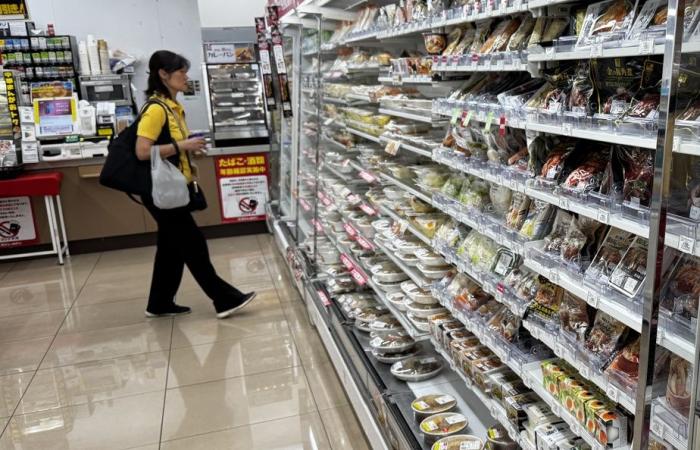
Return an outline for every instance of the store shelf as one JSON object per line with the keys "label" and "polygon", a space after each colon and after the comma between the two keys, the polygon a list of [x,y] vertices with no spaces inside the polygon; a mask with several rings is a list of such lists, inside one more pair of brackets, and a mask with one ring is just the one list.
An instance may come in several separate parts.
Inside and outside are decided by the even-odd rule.
{"label": "store shelf", "polygon": [[563,125],[552,125],[536,123],[528,121],[526,127],[528,131],[534,131],[563,136],[570,136],[582,139],[618,144],[623,141],[626,145],[652,149],[656,149],[656,139],[636,135],[618,134],[608,131],[600,131],[584,129]]}
{"label": "store shelf", "polygon": [[428,158],[432,157],[432,152],[409,144],[402,140],[394,140],[387,137],[381,136],[379,139],[382,144],[387,144],[392,141],[400,142],[399,152],[402,149],[404,149],[421,156],[428,157]]}
{"label": "store shelf", "polygon": [[434,127],[442,126],[447,125],[448,121],[442,119],[438,119],[433,116],[431,111],[427,111],[423,114],[403,111],[392,109],[380,107],[379,109],[379,113],[402,118],[430,124]]}
{"label": "store shelf", "polygon": [[306,108],[303,108],[302,106],[301,110],[304,114],[312,116],[318,116],[319,114],[319,113],[316,109],[316,111]]}
{"label": "store shelf", "polygon": [[608,48],[600,44],[576,50],[568,51],[556,51],[555,47],[549,47],[545,48],[543,53],[528,53],[528,62],[564,61],[562,60],[579,60],[593,58],[616,58],[638,56],[646,54],[653,55],[663,54],[664,50],[664,45],[660,44],[633,42],[612,42]]}
{"label": "store shelf", "polygon": [[432,205],[432,197],[419,190],[415,187],[411,186],[406,183],[399,180],[389,175],[384,173],[380,173],[380,177],[385,180],[405,191],[415,196],[425,202]]}
{"label": "store shelf", "polygon": [[405,219],[399,216],[397,213],[386,206],[381,204],[377,206],[381,214],[399,223],[405,224],[408,231],[416,237],[427,245],[431,245],[430,239],[423,234],[413,225]]}
{"label": "store shelf", "polygon": [[501,58],[490,58],[481,60],[477,57],[454,59],[450,59],[447,57],[433,64],[432,71],[442,73],[461,73],[486,72],[529,71],[528,61],[503,54]]}
{"label": "store shelf", "polygon": [[350,125],[346,126],[346,130],[350,133],[376,143],[381,143],[380,138],[361,131],[353,128]]}
{"label": "store shelf", "polygon": [[335,140],[327,136],[323,135],[322,136],[322,141],[340,150],[348,151],[349,150],[346,146]]}

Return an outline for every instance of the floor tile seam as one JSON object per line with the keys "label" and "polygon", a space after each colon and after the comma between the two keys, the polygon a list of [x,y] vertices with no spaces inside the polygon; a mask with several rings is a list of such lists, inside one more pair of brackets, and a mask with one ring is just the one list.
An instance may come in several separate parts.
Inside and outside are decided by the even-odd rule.
{"label": "floor tile seam", "polygon": [[[276,372],[291,370],[297,368],[302,368],[301,360],[299,363],[289,366],[281,368],[267,370],[250,374],[246,374],[219,378],[214,380],[203,381],[195,383],[191,383],[172,387],[167,387],[166,390],[175,390],[183,388],[189,388],[203,385],[207,384],[218,383],[224,381],[236,380],[236,379],[270,374]],[[305,381],[306,380],[308,386],[308,380],[304,372]]]}
{"label": "floor tile seam", "polygon": [[[122,355],[114,357],[108,357],[83,361],[75,363],[62,364],[53,366],[48,366],[43,368],[39,368],[34,372],[42,372],[52,370],[62,369],[67,367],[76,366],[80,366],[89,364],[94,363],[100,363],[102,362],[120,359],[129,358],[146,355],[151,355],[159,353],[166,353],[168,352],[167,348],[162,350],[158,350]],[[0,379],[6,376],[12,376],[12,374],[5,375],[0,375]]]}
{"label": "floor tile seam", "polygon": [[8,270],[1,274],[0,275],[0,281],[2,281],[9,272],[15,267],[16,263],[17,262],[8,262],[9,266]]}
{"label": "floor tile seam", "polygon": [[171,325],[171,329],[170,342],[168,348],[168,361],[165,374],[165,381],[163,393],[163,404],[161,413],[161,417],[159,430],[158,445],[159,450],[160,450],[162,441],[163,429],[164,425],[165,411],[167,399],[167,395],[171,361],[172,353],[172,345],[174,333],[174,318],[170,319]]}
{"label": "floor tile seam", "polygon": [[[195,346],[211,344],[218,342],[233,340],[237,338],[228,338],[226,339],[216,340],[207,342],[203,342],[196,344],[177,346],[172,347],[171,350],[176,350],[190,347]],[[287,326],[288,330],[287,329],[287,334],[278,334],[277,336],[292,336],[292,330],[285,317],[284,321]],[[263,331],[262,331],[258,334],[248,335],[247,338],[252,338],[259,337],[265,335],[270,335]]]}
{"label": "floor tile seam", "polygon": [[[311,411],[306,413],[287,415],[282,417],[243,424],[214,430],[190,435],[167,440],[160,442],[163,444],[172,443],[189,439],[196,438],[212,434],[231,431],[247,427],[262,425],[298,417],[318,415],[318,411]],[[319,414],[319,418],[323,427],[323,422]]]}
{"label": "floor tile seam", "polygon": [[69,408],[72,408],[102,403],[123,400],[142,396],[156,393],[163,392],[163,388],[159,388],[155,389],[150,389],[142,392],[120,395],[103,399],[68,404],[24,413],[14,414],[11,418],[28,416],[33,414],[37,414]]}
{"label": "floor tile seam", "polygon": [[[318,415],[321,420],[321,425],[327,442],[331,443],[330,434],[320,414],[320,410],[316,396],[313,391],[307,373],[307,367],[300,355],[300,357],[302,370],[307,384]],[[266,268],[270,274],[270,275],[273,280],[273,284],[278,293],[278,298],[280,294],[276,281],[272,275],[268,262],[268,258],[264,255],[263,257],[265,261]],[[291,336],[298,353],[299,351],[299,347],[297,343],[297,338],[295,334],[291,332]],[[315,324],[312,324],[316,333],[319,334],[315,329]],[[287,314],[283,311],[283,312],[287,318]],[[286,278],[282,277],[283,281]],[[260,242],[258,238],[258,245]],[[272,256],[273,260],[274,256]]]}
{"label": "floor tile seam", "polygon": [[37,375],[38,370],[41,366],[56,340],[61,327],[66,323],[67,318],[81,293],[87,281],[95,269],[102,256],[101,252],[95,263],[92,267],[82,286],[75,296],[70,306],[67,310],[63,319],[52,339],[38,363],[24,391],[20,397],[11,414],[10,418],[5,425],[0,433],[0,437],[4,434],[16,412]]}
{"label": "floor tile seam", "polygon": [[[247,341],[252,341],[260,338],[261,334],[256,336],[251,336],[243,338],[228,338],[215,341],[208,343],[196,344],[188,346],[182,347],[176,347],[170,350],[181,350],[191,348],[209,346],[219,343],[224,343],[234,341],[238,342]],[[288,335],[270,335],[270,337],[277,337],[281,338],[288,337],[292,334]],[[295,350],[299,351],[298,350],[295,345]]]}

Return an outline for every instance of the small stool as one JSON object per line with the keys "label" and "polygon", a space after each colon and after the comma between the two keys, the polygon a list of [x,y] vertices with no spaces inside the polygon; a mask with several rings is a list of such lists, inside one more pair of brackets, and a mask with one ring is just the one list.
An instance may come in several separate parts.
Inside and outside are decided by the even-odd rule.
{"label": "small stool", "polygon": [[64,264],[64,256],[69,256],[68,243],[60,197],[60,192],[63,173],[56,171],[20,175],[16,178],[8,180],[0,180],[0,198],[30,196],[43,196],[47,214],[51,236],[52,251],[42,251],[0,256],[0,260],[38,256],[51,255],[56,254],[60,265]]}

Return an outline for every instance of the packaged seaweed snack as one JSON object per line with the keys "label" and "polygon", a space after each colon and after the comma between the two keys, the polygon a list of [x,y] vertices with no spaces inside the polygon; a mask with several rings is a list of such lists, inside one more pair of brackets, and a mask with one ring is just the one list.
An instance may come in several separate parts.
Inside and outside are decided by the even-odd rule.
{"label": "packaged seaweed snack", "polygon": [[528,240],[538,240],[543,238],[549,230],[556,212],[556,207],[540,200],[535,200],[530,203],[530,208],[526,217],[520,230],[520,234]]}
{"label": "packaged seaweed snack", "polygon": [[624,338],[628,328],[623,324],[602,311],[598,311],[592,328],[584,343],[584,347],[588,357],[601,363],[606,362],[614,353]]}
{"label": "packaged seaweed snack", "polygon": [[668,309],[686,319],[697,318],[698,314],[698,300],[700,297],[700,261],[692,255],[683,255],[678,262],[671,275],[665,290],[662,302],[663,306]]}
{"label": "packaged seaweed snack", "polygon": [[559,315],[560,326],[562,331],[578,342],[583,342],[586,334],[590,326],[590,319],[586,302],[570,293],[566,292],[563,296],[560,306]]}
{"label": "packaged seaweed snack", "polygon": [[611,228],[597,252],[592,262],[586,270],[586,277],[591,280],[600,285],[607,285],[611,275],[618,264],[619,264],[634,238],[632,233],[615,228]]}
{"label": "packaged seaweed snack", "polygon": [[636,237],[625,253],[622,259],[613,271],[610,277],[610,282],[613,287],[624,294],[629,297],[635,297],[642,287],[646,277],[646,271],[648,244],[647,240],[641,237]]}
{"label": "packaged seaweed snack", "polygon": [[629,31],[633,23],[636,3],[628,0],[606,0],[601,2],[590,4],[587,9],[583,25],[577,43],[578,47],[591,45],[595,40],[623,39]]}

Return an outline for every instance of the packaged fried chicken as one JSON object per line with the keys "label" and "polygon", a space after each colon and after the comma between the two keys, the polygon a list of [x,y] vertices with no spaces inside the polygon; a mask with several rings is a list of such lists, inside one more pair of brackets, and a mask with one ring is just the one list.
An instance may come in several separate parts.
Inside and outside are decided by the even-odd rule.
{"label": "packaged fried chicken", "polygon": [[524,194],[520,192],[513,192],[510,207],[506,216],[506,226],[513,230],[520,230],[528,213],[530,206],[532,200]]}
{"label": "packaged fried chicken", "polygon": [[520,318],[511,312],[509,308],[505,306],[491,318],[487,324],[488,328],[493,332],[499,335],[508,342],[512,342],[517,335],[520,327]]}
{"label": "packaged fried chicken", "polygon": [[615,352],[627,333],[628,328],[623,324],[602,311],[598,311],[595,318],[594,324],[584,343],[584,347],[589,358],[602,362],[606,362]]}
{"label": "packaged fried chicken", "polygon": [[592,262],[587,269],[585,274],[586,278],[593,281],[596,285],[607,285],[612,274],[617,265],[618,265],[635,237],[632,233],[615,228],[610,228],[602,244],[598,250]]}
{"label": "packaged fried chicken", "polygon": [[485,20],[485,21],[477,23],[474,38],[469,49],[468,53],[474,54],[478,54],[482,46],[483,46],[490,34],[492,25],[492,20]]}
{"label": "packaged fried chicken", "polygon": [[667,12],[667,2],[664,0],[647,0],[642,6],[628,34],[627,40],[639,40],[642,33],[651,30],[661,28],[666,24]]}
{"label": "packaged fried chicken", "polygon": [[494,30],[481,47],[477,53],[484,54],[503,51],[507,45],[512,35],[517,30],[521,23],[520,18],[514,18],[512,19],[505,19],[497,24]]}
{"label": "packaged fried chicken", "polygon": [[666,399],[670,406],[684,418],[688,417],[690,409],[690,404],[692,385],[692,367],[689,362],[677,355],[672,355],[670,361],[668,382],[666,392]]}
{"label": "packaged fried chicken", "polygon": [[554,218],[556,211],[556,207],[546,202],[539,200],[533,200],[530,205],[530,207],[526,217],[520,230],[520,234],[528,240],[540,240],[547,234]]}
{"label": "packaged fried chicken", "polygon": [[557,210],[551,232],[544,238],[545,242],[544,251],[550,253],[559,254],[564,243],[568,230],[573,224],[575,220],[571,214],[563,210]]}
{"label": "packaged fried chicken", "polygon": [[622,196],[625,201],[637,202],[641,205],[648,206],[651,198],[653,179],[653,155],[650,150],[634,147],[621,147],[616,150],[624,171],[624,180]]}
{"label": "packaged fried chicken", "polygon": [[553,324],[558,321],[558,315],[563,294],[563,289],[540,275],[537,280],[537,291],[533,300],[528,309],[530,316],[534,316],[541,321],[547,324]]}
{"label": "packaged fried chicken", "polygon": [[529,37],[533,30],[535,24],[535,20],[531,14],[527,13],[519,18],[521,22],[518,28],[511,37],[507,45],[506,50],[512,52],[522,50],[526,47]]}
{"label": "packaged fried chicken", "polygon": [[582,343],[590,326],[590,320],[587,303],[581,299],[568,292],[565,292],[560,305],[559,314],[559,320],[562,332],[566,333],[574,340]]}
{"label": "packaged fried chicken", "polygon": [[616,289],[629,297],[635,297],[642,287],[646,277],[647,254],[648,248],[648,241],[644,238],[637,236],[625,253],[622,259],[613,271],[610,277],[610,284]]}
{"label": "packaged fried chicken", "polygon": [[675,266],[665,289],[662,300],[663,306],[678,315],[687,319],[697,318],[698,314],[698,300],[700,297],[700,262],[693,255],[683,255]]}
{"label": "packaged fried chicken", "polygon": [[636,3],[628,0],[606,0],[601,2],[590,4],[587,9],[582,29],[577,42],[578,47],[590,45],[597,39],[623,39],[629,31],[633,23]]}

